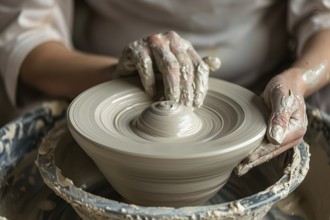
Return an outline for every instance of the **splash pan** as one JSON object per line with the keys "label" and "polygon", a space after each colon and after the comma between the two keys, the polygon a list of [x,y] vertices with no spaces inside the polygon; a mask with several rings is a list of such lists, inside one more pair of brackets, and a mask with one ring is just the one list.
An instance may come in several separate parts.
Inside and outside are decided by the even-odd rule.
{"label": "splash pan", "polygon": [[58,195],[74,208],[81,218],[86,219],[220,219],[260,219],[266,215],[274,203],[284,198],[294,190],[303,180],[308,170],[309,164],[309,148],[307,144],[303,143],[295,147],[290,151],[275,159],[252,170],[242,178],[232,174],[226,185],[211,199],[205,205],[190,207],[175,208],[169,207],[147,207],[126,203],[120,195],[115,192],[96,167],[92,161],[80,148],[76,143],[68,130],[66,122],[62,122],[51,131],[44,140],[40,147],[37,162],[41,175],[48,186]]}

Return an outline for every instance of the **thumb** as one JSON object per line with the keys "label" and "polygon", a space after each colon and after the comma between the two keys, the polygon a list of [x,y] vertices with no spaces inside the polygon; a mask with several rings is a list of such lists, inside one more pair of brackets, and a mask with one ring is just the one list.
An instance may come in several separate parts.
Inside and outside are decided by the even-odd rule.
{"label": "thumb", "polygon": [[[285,141],[286,142],[291,140],[284,140],[287,139],[294,139],[299,133],[301,129],[300,128],[304,128],[304,126],[296,126],[304,122],[304,109],[302,103],[303,98],[300,98],[296,95],[289,89],[287,95],[281,88],[283,87],[277,87],[280,88],[274,91],[276,91],[270,101],[273,110],[270,116],[269,125],[268,137],[270,141],[276,144],[281,144]],[[293,137],[286,137],[291,136]]]}
{"label": "thumb", "polygon": [[210,71],[213,72],[218,71],[216,70],[220,69],[221,65],[221,61],[218,57],[208,56],[206,57],[204,57],[203,60],[209,67]]}

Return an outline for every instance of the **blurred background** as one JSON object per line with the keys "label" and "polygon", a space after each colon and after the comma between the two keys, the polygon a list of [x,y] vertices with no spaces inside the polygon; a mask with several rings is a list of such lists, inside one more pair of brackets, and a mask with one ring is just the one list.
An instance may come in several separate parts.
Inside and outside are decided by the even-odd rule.
{"label": "blurred background", "polygon": [[1,127],[7,122],[14,118],[18,113],[18,112],[10,103],[5,92],[3,83],[1,79],[0,80],[0,127]]}

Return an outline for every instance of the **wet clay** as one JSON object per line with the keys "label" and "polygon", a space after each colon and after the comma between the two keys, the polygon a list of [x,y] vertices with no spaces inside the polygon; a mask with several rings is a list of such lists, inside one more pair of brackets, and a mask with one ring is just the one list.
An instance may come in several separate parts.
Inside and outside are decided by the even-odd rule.
{"label": "wet clay", "polygon": [[162,33],[155,34],[133,42],[125,47],[116,69],[112,75],[112,79],[118,78],[118,76],[124,76],[131,75],[137,70],[146,93],[153,97],[156,93],[156,72],[161,73],[164,86],[164,94],[165,98],[190,107],[201,107],[208,88],[208,80],[210,71],[213,72],[219,69],[221,65],[221,61],[216,57],[209,57],[201,58],[190,43],[182,38],[175,31],[170,31]]}
{"label": "wet clay", "polygon": [[[325,63],[321,63],[321,64],[304,72],[302,77],[304,82],[310,87],[312,88],[318,85],[322,79],[324,79],[327,73],[326,71],[327,67],[327,66]],[[324,80],[328,80],[330,79],[326,79]]]}
{"label": "wet clay", "polygon": [[148,139],[151,136],[156,138],[163,137],[167,139],[188,137],[198,132],[202,127],[202,122],[200,118],[189,108],[183,105],[179,105],[179,104],[172,101],[162,101],[153,103],[150,107],[146,108],[135,120],[130,126],[134,126],[133,130],[144,139]]}
{"label": "wet clay", "polygon": [[227,181],[234,167],[254,149],[259,145],[264,137],[266,130],[265,108],[261,99],[250,91],[236,85],[217,79],[210,79],[208,92],[202,107],[193,111],[188,108],[170,101],[156,102],[144,93],[143,89],[135,84],[137,77],[123,80],[116,80],[99,85],[84,92],[72,102],[68,110],[68,126],[73,136],[86,153],[91,157],[108,180],[119,193],[132,203],[142,205],[165,206],[175,206],[198,205],[202,204],[215,194]]}

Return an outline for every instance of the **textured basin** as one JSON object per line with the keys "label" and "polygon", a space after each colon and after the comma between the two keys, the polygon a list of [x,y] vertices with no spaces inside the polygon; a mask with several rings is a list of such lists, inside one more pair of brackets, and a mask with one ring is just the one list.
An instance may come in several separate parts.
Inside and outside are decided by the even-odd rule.
{"label": "textured basin", "polygon": [[[326,206],[330,198],[324,193],[327,186],[324,177],[328,178],[330,174],[326,174],[321,179],[317,179],[319,170],[329,170],[325,152],[321,153],[323,160],[317,159],[318,155],[314,158],[315,163],[321,162],[319,166],[316,166],[304,188],[294,191],[300,184],[305,177],[308,167],[309,155],[308,146],[303,144],[263,165],[254,168],[241,178],[232,174],[225,186],[212,198],[205,205],[196,207],[171,208],[149,207],[136,206],[123,202],[123,199],[104,178],[91,159],[80,148],[67,130],[61,133],[57,142],[46,145],[50,148],[47,154],[39,155],[38,162],[42,174],[50,188],[45,184],[35,164],[38,144],[59,119],[63,118],[64,108],[63,103],[45,103],[17,118],[0,129],[1,139],[1,145],[6,147],[0,153],[0,219],[21,220],[45,220],[56,219],[70,220],[89,219],[126,219],[131,213],[134,219],[212,219],[212,212],[221,216],[215,219],[262,219],[266,220],[283,219],[322,219],[330,214]],[[295,199],[286,204],[286,196],[293,195],[298,191],[299,198],[304,197],[306,191],[314,193],[320,191],[318,203],[308,200],[312,204],[323,204],[325,209],[320,211],[321,206],[307,206],[302,210],[308,210],[312,207],[310,218],[302,218],[295,215],[293,210],[289,209],[285,213],[276,208],[279,201],[283,201],[286,209],[297,204]],[[322,186],[316,192],[314,187],[315,183]],[[311,149],[322,151],[317,145]],[[61,173],[55,166],[61,169]],[[72,179],[72,182],[64,178]],[[313,211],[317,214],[313,216]]]}
{"label": "textured basin", "polygon": [[[39,149],[38,166],[45,183],[58,195],[74,208],[81,218],[86,219],[172,219],[180,220],[195,219],[262,219],[267,213],[275,202],[279,201],[287,196],[302,182],[309,168],[309,156],[308,145],[303,143],[286,153],[268,163],[254,169],[244,176],[240,177],[232,175],[226,185],[216,195],[203,205],[199,206],[187,206],[179,208],[170,207],[144,206],[140,206],[128,202],[119,194],[114,191],[111,185],[103,181],[102,175],[88,157],[84,155],[70,134],[65,123],[62,123],[49,133]],[[96,193],[95,188],[104,189],[107,194],[102,194],[102,190]],[[85,177],[84,184],[80,184]]]}

